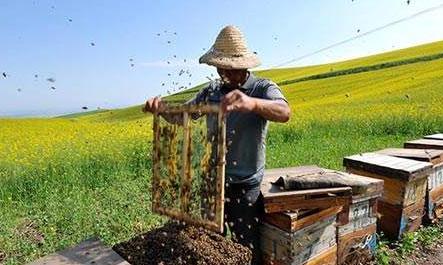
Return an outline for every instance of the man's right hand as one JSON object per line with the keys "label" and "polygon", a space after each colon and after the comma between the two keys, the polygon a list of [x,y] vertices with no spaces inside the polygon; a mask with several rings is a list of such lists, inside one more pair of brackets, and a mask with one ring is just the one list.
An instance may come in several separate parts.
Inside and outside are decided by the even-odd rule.
{"label": "man's right hand", "polygon": [[165,107],[165,103],[161,101],[161,98],[159,97],[155,97],[147,100],[145,105],[142,109],[143,112],[148,112],[152,113],[160,111]]}

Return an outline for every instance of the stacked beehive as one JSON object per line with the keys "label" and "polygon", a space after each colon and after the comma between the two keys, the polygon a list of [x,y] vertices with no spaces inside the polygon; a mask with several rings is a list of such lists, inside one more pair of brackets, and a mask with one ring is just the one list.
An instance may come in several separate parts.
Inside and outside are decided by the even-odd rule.
{"label": "stacked beehive", "polygon": [[399,157],[432,163],[433,167],[431,174],[428,176],[425,207],[427,220],[431,222],[436,222],[443,217],[443,150],[425,149],[390,148],[376,152],[382,154]]}
{"label": "stacked beehive", "polygon": [[427,178],[431,172],[432,164],[430,163],[395,157],[373,153],[365,153],[344,158],[344,165],[348,172],[356,174],[384,180],[384,193],[378,205],[378,211],[381,215],[378,228],[391,238],[398,239],[405,232],[414,231],[421,225],[424,212],[425,198],[427,186]]}
{"label": "stacked beehive", "polygon": [[323,188],[290,191],[273,183],[282,176],[317,176],[324,174],[324,170],[314,166],[290,168],[267,170],[261,188],[266,212],[261,231],[262,238],[261,243],[265,264],[283,265],[288,264],[306,264],[311,265],[322,264],[331,265],[337,263],[336,224],[337,215],[345,208],[349,207],[351,188],[347,187]]}
{"label": "stacked beehive", "polygon": [[349,179],[349,183],[353,182],[351,203],[349,207],[344,209],[344,211],[349,221],[347,224],[339,224],[337,227],[337,239],[338,249],[337,258],[338,264],[344,264],[356,260],[360,260],[363,262],[374,254],[376,243],[377,217],[377,207],[378,199],[382,196],[383,190],[383,180],[371,178],[353,174],[348,174],[342,173],[344,178]]}
{"label": "stacked beehive", "polygon": [[[434,164],[434,168],[433,171],[428,179],[428,201],[427,205],[428,211],[428,216],[431,221],[435,221],[439,219],[443,218],[443,161],[439,162],[438,158],[431,158],[430,162]],[[404,145],[405,148],[422,149],[426,149],[443,150],[443,134],[436,134],[432,135],[424,136],[424,139],[415,140],[406,142]],[[433,156],[439,156],[435,153],[438,151],[432,151]]]}

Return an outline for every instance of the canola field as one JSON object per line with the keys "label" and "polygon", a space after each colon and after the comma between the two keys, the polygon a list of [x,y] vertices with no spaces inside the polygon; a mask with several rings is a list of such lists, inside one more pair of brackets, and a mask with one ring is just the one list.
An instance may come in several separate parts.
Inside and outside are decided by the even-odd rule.
{"label": "canola field", "polygon": [[[141,105],[125,109],[111,110],[46,119],[0,119],[0,264],[23,264],[39,257],[73,245],[92,236],[98,236],[110,246],[160,224],[164,219],[150,212],[151,140],[152,135],[151,116],[141,113]],[[294,83],[281,87],[294,113],[289,124],[271,124],[267,141],[267,168],[313,164],[340,170],[343,156],[389,147],[400,147],[404,141],[443,131],[443,58],[430,61],[414,63],[391,68]],[[276,69],[257,72],[259,76],[270,78],[276,82],[337,70],[435,54],[443,49],[443,41],[403,50],[334,64],[298,68]],[[172,96],[168,100],[185,100],[193,95],[192,91]]]}

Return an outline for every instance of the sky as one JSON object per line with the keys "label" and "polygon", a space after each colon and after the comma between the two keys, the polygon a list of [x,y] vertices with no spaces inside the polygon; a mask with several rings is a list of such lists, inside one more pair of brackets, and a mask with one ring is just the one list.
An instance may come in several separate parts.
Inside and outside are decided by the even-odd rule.
{"label": "sky", "polygon": [[[198,59],[213,43],[219,31],[226,25],[236,25],[241,29],[251,50],[257,52],[263,64],[258,69],[319,64],[365,56],[435,41],[443,40],[443,0],[368,0],[315,0],[311,1],[293,0],[264,1],[256,0],[212,0],[200,1],[154,0],[136,1],[92,0],[61,1],[53,0],[0,0],[0,116],[47,116],[91,110],[115,108],[141,104],[149,97],[175,92],[208,81],[207,77],[216,76],[215,68],[198,64]],[[367,35],[364,33],[430,8],[439,6],[434,10],[420,15]],[[360,35],[364,35],[346,43],[287,64],[282,64],[342,41]]]}

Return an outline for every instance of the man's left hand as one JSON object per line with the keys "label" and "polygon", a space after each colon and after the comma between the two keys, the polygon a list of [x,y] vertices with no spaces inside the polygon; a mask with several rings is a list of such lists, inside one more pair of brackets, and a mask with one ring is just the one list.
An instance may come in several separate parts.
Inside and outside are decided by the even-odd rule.
{"label": "man's left hand", "polygon": [[236,111],[241,112],[251,112],[255,110],[257,103],[255,99],[255,98],[250,97],[239,90],[237,89],[230,92],[222,99],[221,104],[223,111],[226,112]]}

